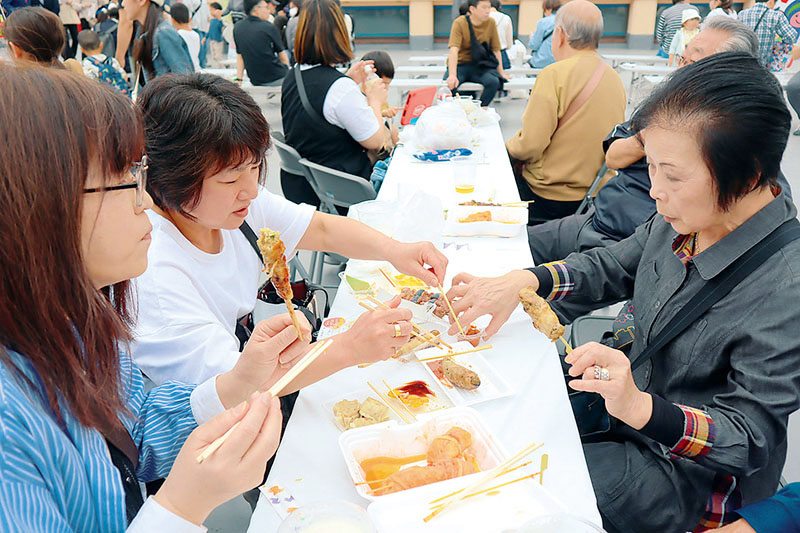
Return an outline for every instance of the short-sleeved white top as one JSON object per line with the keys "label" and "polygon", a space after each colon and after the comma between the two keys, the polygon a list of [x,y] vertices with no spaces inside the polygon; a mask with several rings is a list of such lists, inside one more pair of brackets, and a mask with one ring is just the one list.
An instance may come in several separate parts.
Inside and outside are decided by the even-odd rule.
{"label": "short-sleeved white top", "polygon": [[[239,230],[222,230],[222,250],[216,254],[204,253],[186,239],[172,222],[150,210],[148,214],[153,226],[152,241],[148,254],[148,267],[145,273],[135,280],[138,311],[132,353],[139,368],[158,385],[172,378],[189,383],[198,383],[234,367],[239,355],[239,343],[235,335],[236,321],[253,310],[256,300],[260,273],[263,266],[251,245]],[[263,189],[251,204],[246,220],[256,234],[265,227],[280,231],[289,258],[310,224],[315,208],[305,204],[298,205]]]}

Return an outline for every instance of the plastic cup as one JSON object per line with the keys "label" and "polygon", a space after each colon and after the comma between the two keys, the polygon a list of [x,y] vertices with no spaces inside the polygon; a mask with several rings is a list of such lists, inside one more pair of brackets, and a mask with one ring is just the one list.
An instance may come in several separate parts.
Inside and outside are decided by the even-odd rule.
{"label": "plastic cup", "polygon": [[333,501],[316,502],[302,507],[291,513],[278,529],[278,533],[328,533],[332,532],[343,533],[375,533],[375,528],[364,509],[352,503],[340,500]]}
{"label": "plastic cup", "polygon": [[470,194],[474,193],[477,179],[477,162],[471,158],[455,158],[452,160],[453,170],[453,179],[455,190],[459,194]]}

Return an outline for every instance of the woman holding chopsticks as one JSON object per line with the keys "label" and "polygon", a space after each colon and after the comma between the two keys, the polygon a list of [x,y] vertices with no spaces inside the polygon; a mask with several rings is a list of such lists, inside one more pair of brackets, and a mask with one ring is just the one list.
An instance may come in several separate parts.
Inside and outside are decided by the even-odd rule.
{"label": "woman holding chopsticks", "polygon": [[[0,162],[0,196],[6,211],[0,219],[0,272],[4,273],[0,289],[0,468],[0,530],[107,532],[136,531],[201,532],[203,521],[216,506],[258,484],[278,444],[281,416],[277,399],[252,394],[272,378],[280,351],[307,349],[299,345],[286,315],[269,320],[229,372],[213,376],[198,386],[172,381],[145,392],[143,377],[129,356],[131,316],[128,280],[146,269],[151,225],[145,212],[153,203],[144,189],[146,166],[142,123],[138,113],[122,95],[90,80],[53,69],[0,66],[0,135],[7,143]],[[139,482],[168,477],[156,495],[143,502]],[[197,455],[236,424],[236,428],[214,454],[198,464]]]}
{"label": "woman holding chopsticks", "polygon": [[[628,353],[595,342],[578,347],[567,356],[571,390],[598,393],[603,398],[611,427],[585,432],[583,449],[605,529],[610,532],[705,531],[735,520],[734,510],[774,494],[786,456],[787,420],[800,404],[800,305],[800,245],[796,207],[778,185],[777,177],[792,122],[779,83],[752,55],[722,52],[673,72],[635,113],[631,122],[647,153],[652,195],[659,212],[627,239],[528,270],[517,270],[495,279],[458,275],[450,295],[464,323],[486,313],[494,316],[486,334],[494,334],[515,309],[518,291],[528,286],[548,300],[575,299],[601,307],[632,298],[635,335]],[[576,409],[576,418],[586,423],[588,410]]]}
{"label": "woman holding chopsticks", "polygon": [[[145,120],[146,150],[149,162],[147,188],[156,204],[149,215],[154,227],[148,270],[137,280],[138,310],[133,357],[146,375],[158,384],[173,378],[196,384],[215,374],[230,369],[241,355],[241,339],[236,337],[236,322],[254,310],[263,265],[240,228],[245,221],[256,234],[263,228],[279,231],[289,258],[297,249],[322,250],[360,259],[388,260],[400,271],[423,279],[435,285],[444,278],[447,260],[430,242],[400,243],[352,219],[316,212],[312,206],[295,204],[262,188],[266,175],[265,151],[270,148],[269,127],[254,99],[235,84],[210,74],[161,77],[148,84],[137,101]],[[307,385],[347,366],[386,359],[409,339],[411,314],[401,308],[364,313],[349,331],[336,336],[337,343],[305,373]],[[290,349],[280,354],[281,367],[276,371],[275,380],[302,351]],[[434,275],[424,267],[432,266]]]}

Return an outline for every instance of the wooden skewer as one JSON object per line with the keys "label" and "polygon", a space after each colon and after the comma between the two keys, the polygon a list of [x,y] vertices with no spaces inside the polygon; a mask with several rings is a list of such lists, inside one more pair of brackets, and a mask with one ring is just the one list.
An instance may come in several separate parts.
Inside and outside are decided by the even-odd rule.
{"label": "wooden skewer", "polygon": [[379,271],[387,280],[393,287],[398,288],[399,284],[394,280],[392,278],[382,267],[378,269]]}
{"label": "wooden skewer", "polygon": [[[544,471],[548,468],[548,461],[549,459],[548,454],[543,454],[541,460],[540,471],[538,472],[540,485],[544,484],[543,483],[543,475]],[[534,476],[536,475],[535,473]]]}
{"label": "wooden skewer", "polygon": [[525,201],[511,202],[501,203],[498,205],[503,206],[509,206],[526,205],[535,202],[535,200],[531,200],[529,201]]}
{"label": "wooden skewer", "polygon": [[367,381],[367,384],[391,410],[395,412],[402,421],[408,424],[411,423],[402,412],[398,411],[392,404],[389,399],[382,394],[374,385]]}
{"label": "wooden skewer", "polygon": [[439,360],[452,357],[454,356],[481,351],[493,348],[493,345],[490,344],[471,349],[458,352],[452,352],[443,354],[436,356],[421,359],[417,359],[418,362],[426,362]]}
{"label": "wooden skewer", "polygon": [[[477,481],[459,492],[468,493],[476,489],[500,475],[506,469],[524,457],[541,447],[544,443],[532,443],[510,458],[488,472]],[[447,495],[439,505],[427,516],[423,519],[426,523],[436,516],[453,503],[463,498],[458,496],[459,490]]]}
{"label": "wooden skewer", "polygon": [[562,335],[558,338],[561,340],[565,347],[566,353],[569,354],[574,350],[571,346]]}
{"label": "wooden skewer", "polygon": [[503,483],[481,490],[464,495],[459,499],[463,500],[489,492],[493,491],[508,485],[522,481],[528,479],[530,479],[537,474],[531,475],[526,475],[522,477]]}
{"label": "wooden skewer", "polygon": [[447,297],[445,292],[441,285],[442,284],[438,284],[438,288],[446,302],[450,311],[451,315],[459,329],[462,336],[465,336],[465,333],[460,323],[456,314],[455,313],[451,303]]}
{"label": "wooden skewer", "polygon": [[[529,465],[533,462],[532,461],[528,461],[521,464],[505,470],[500,474],[499,473],[498,477],[519,469]],[[432,504],[436,503],[447,498],[447,496],[442,497],[430,502]],[[465,489],[461,489],[452,494],[457,494],[461,493]],[[534,477],[532,475],[528,477]]]}
{"label": "wooden skewer", "polygon": [[[439,344],[443,345],[452,351],[452,346],[450,345],[440,338],[424,328],[412,322],[412,329],[429,337],[430,337],[429,342],[433,342],[435,344]],[[382,302],[371,296],[368,296],[365,298],[382,309],[390,309],[387,305]]]}
{"label": "wooden skewer", "polygon": [[[402,407],[408,414],[415,423],[417,419],[415,415],[405,403],[399,398],[396,398]],[[390,394],[393,390],[389,384],[384,380],[382,380],[383,383],[387,388]],[[388,394],[387,397],[391,397]]]}
{"label": "wooden skewer", "polygon": [[293,325],[297,333],[298,337],[302,342],[306,340],[302,330],[293,305],[290,299],[285,298],[284,300],[288,310]]}
{"label": "wooden skewer", "polygon": [[[329,339],[317,344],[311,350],[267,391],[272,397],[277,397],[289,383],[295,379],[300,373],[325,351],[329,348],[333,341]],[[217,450],[227,439],[230,435],[238,426],[240,422],[236,422],[228,431],[205,448],[201,454],[197,457],[197,462],[201,463]]]}

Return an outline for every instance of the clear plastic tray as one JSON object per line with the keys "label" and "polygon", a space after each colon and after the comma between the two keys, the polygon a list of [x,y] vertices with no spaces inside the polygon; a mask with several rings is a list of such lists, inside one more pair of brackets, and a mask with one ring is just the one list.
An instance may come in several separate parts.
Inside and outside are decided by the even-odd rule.
{"label": "clear plastic tray", "polygon": [[[368,513],[376,529],[382,533],[417,533],[440,532],[454,533],[466,531],[478,531],[482,533],[512,532],[533,519],[555,513],[563,513],[567,510],[543,487],[533,480],[520,481],[498,489],[487,494],[476,496],[454,504],[428,522],[422,521],[431,511],[429,502],[465,487],[482,474],[475,474],[400,492],[381,497],[368,506]],[[487,488],[517,477],[512,473],[502,477],[497,483],[487,486]]]}
{"label": "clear plastic tray", "polygon": [[[518,235],[527,223],[528,217],[527,207],[483,206],[462,206],[458,205],[449,209],[443,233],[447,236],[492,236],[509,238]],[[459,222],[470,214],[489,210],[492,214],[492,221],[472,222]]]}
{"label": "clear plastic tray", "polygon": [[[484,351],[453,356],[455,362],[472,370],[477,373],[481,380],[481,385],[476,389],[468,390],[453,386],[447,386],[439,380],[427,362],[421,363],[429,374],[440,383],[445,393],[456,406],[463,405],[472,405],[515,394],[513,388],[484,356],[483,354],[491,354],[494,348]],[[437,347],[417,351],[415,355],[417,359],[422,359],[437,356],[447,352]],[[464,340],[453,344],[454,351],[462,351],[472,349],[472,345]]]}
{"label": "clear plastic tray", "polygon": [[[496,466],[506,458],[507,454],[485,425],[476,411],[464,406],[440,411],[419,417],[417,423],[405,425],[384,424],[359,428],[345,432],[340,435],[339,442],[348,470],[355,484],[366,480],[359,463],[368,458],[381,456],[392,457],[408,457],[426,453],[431,441],[436,437],[444,434],[454,426],[460,427],[472,433],[473,443],[472,448],[481,471],[485,471]],[[356,485],[356,491],[363,497],[370,500],[380,500],[393,495],[374,496],[367,485]],[[447,482],[439,482],[401,492],[411,493],[427,487],[433,487]],[[479,472],[459,479],[469,479],[482,474]]]}

